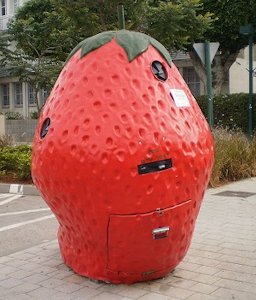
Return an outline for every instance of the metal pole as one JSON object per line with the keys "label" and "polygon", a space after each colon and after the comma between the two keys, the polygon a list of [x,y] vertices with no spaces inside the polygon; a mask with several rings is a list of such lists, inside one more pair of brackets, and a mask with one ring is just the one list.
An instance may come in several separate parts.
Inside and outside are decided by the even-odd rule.
{"label": "metal pole", "polygon": [[252,137],[253,135],[254,126],[253,121],[253,108],[254,110],[253,103],[253,34],[249,34],[249,90],[248,109],[248,133],[249,137]]}
{"label": "metal pole", "polygon": [[120,31],[121,29],[125,29],[125,21],[124,10],[124,6],[121,4],[119,4],[117,9],[118,11],[118,15],[119,27]]}
{"label": "metal pole", "polygon": [[213,110],[213,106],[212,87],[212,72],[211,68],[210,51],[210,42],[206,41],[204,44],[205,56],[205,61],[207,80],[207,85],[208,103],[207,107],[208,115],[208,120],[211,131],[212,130],[214,125]]}

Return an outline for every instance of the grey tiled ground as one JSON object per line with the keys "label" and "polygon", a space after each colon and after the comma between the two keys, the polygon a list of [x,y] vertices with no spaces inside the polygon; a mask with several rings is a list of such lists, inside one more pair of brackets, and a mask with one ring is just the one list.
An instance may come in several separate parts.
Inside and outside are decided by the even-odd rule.
{"label": "grey tiled ground", "polygon": [[208,190],[198,219],[196,229],[190,250],[183,262],[178,266],[174,272],[165,278],[146,283],[139,283],[131,286],[123,285],[113,285],[95,282],[75,274],[63,264],[60,258],[57,241],[49,242],[0,258],[0,299],[19,299],[62,299],[127,300],[131,299],[150,300],[176,300],[180,299],[195,300],[235,299],[248,300],[256,300],[256,195],[246,198],[215,196],[216,193],[229,190],[233,191],[256,192],[256,179],[251,179],[215,189]]}

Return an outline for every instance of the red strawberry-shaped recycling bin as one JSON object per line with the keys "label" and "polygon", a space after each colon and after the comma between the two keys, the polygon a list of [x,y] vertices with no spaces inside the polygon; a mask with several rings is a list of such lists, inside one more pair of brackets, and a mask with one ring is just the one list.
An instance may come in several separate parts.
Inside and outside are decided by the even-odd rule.
{"label": "red strawberry-shaped recycling bin", "polygon": [[185,255],[188,249],[203,196],[208,183],[213,163],[213,141],[208,125],[189,89],[171,60],[169,53],[159,42],[148,36],[140,33],[122,30],[115,32],[104,32],[83,41],[72,51],[44,107],[39,120],[34,140],[32,163],[32,174],[34,182],[59,222],[58,238],[63,261],[76,272],[91,278],[117,283],[130,283],[162,277],[175,268]]}

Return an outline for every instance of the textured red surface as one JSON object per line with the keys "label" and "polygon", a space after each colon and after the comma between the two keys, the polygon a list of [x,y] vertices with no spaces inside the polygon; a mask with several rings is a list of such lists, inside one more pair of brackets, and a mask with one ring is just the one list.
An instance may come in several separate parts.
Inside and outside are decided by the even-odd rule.
{"label": "textured red surface", "polygon": [[[161,277],[167,274],[182,260],[189,246],[202,199],[209,180],[213,162],[213,142],[207,123],[186,84],[174,65],[170,68],[158,51],[151,46],[142,54],[130,63],[123,49],[114,40],[82,58],[79,51],[71,58],[62,71],[53,89],[40,117],[34,141],[32,164],[33,179],[45,200],[56,216],[60,225],[58,235],[61,253],[66,264],[78,273],[93,278],[117,283],[122,282],[130,283]],[[144,163],[172,158],[172,168],[139,176],[137,166]],[[172,89],[183,89],[190,101],[190,107],[177,107],[168,91]],[[157,80],[152,73],[151,65],[154,60],[162,62],[168,73],[168,79],[164,82]],[[153,239],[152,230],[165,226],[170,226],[169,236],[162,239]],[[50,118],[51,122],[48,134],[41,140],[40,135],[41,127],[46,118]]]}

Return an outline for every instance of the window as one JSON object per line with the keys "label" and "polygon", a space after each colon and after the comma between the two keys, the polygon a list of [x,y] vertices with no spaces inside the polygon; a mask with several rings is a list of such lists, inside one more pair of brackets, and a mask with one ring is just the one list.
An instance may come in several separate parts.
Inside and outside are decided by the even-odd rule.
{"label": "window", "polygon": [[1,0],[1,10],[2,16],[6,15],[7,13],[6,0]]}
{"label": "window", "polygon": [[29,106],[35,106],[36,104],[36,92],[34,88],[30,85],[28,85],[28,100]]}
{"label": "window", "polygon": [[200,95],[200,81],[199,77],[196,72],[194,68],[192,67],[184,67],[183,70],[183,77],[191,91],[194,96],[196,96]]}
{"label": "window", "polygon": [[2,107],[9,107],[9,103],[10,105],[9,100],[10,100],[9,97],[9,85],[8,83],[6,84],[1,84],[1,88],[2,102]]}
{"label": "window", "polygon": [[19,0],[14,0],[14,14],[16,12],[19,6]]}
{"label": "window", "polygon": [[22,83],[18,82],[17,81],[14,85],[15,88],[14,91],[15,106],[22,106],[23,102],[22,95]]}

